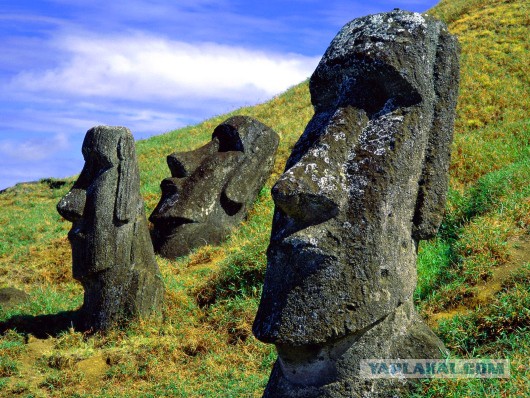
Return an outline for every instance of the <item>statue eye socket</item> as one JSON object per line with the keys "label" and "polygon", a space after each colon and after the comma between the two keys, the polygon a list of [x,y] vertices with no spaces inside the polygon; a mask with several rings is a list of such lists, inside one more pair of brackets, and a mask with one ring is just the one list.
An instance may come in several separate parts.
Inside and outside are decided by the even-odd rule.
{"label": "statue eye socket", "polygon": [[227,124],[222,124],[216,128],[212,134],[212,138],[217,138],[219,142],[219,152],[237,151],[244,152],[244,148],[243,143],[239,134],[238,130],[232,126]]}
{"label": "statue eye socket", "polygon": [[240,203],[236,201],[230,199],[226,194],[225,190],[222,190],[220,198],[220,202],[221,206],[227,215],[232,216],[236,215],[242,208],[244,203]]}
{"label": "statue eye socket", "polygon": [[110,168],[114,166],[116,162],[111,157],[106,154],[96,150],[88,150],[85,159],[86,162],[90,162],[94,168],[99,169],[106,169]]}
{"label": "statue eye socket", "polygon": [[[409,107],[417,104],[422,101],[420,96],[410,83],[393,71],[387,72],[396,76],[392,79],[385,79],[375,73],[375,77],[358,77],[355,79],[349,80],[340,88],[342,98],[338,106],[351,105],[355,107],[363,109],[371,119],[392,111],[401,107]],[[371,93],[368,96],[364,93]]]}
{"label": "statue eye socket", "polygon": [[84,151],[85,164],[82,173],[83,176],[82,181],[84,181],[84,187],[87,188],[94,182],[94,180],[108,170],[114,167],[114,165],[109,158],[105,156],[101,156],[97,151],[88,151],[85,153]]}
{"label": "statue eye socket", "polygon": [[90,159],[92,151],[91,148],[83,146],[82,149],[82,154],[85,161],[86,162]]}

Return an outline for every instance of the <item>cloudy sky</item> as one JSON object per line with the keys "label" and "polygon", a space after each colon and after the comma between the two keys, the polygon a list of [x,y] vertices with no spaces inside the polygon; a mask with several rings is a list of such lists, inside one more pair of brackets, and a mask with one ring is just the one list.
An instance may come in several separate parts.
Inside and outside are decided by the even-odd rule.
{"label": "cloudy sky", "polygon": [[64,177],[79,173],[83,163],[80,148],[86,129],[99,124],[128,126],[137,139],[163,133],[244,106],[262,102],[309,77],[329,43],[341,27],[352,18],[398,8],[414,11],[424,11],[436,4],[436,0],[398,0],[394,1],[334,0],[245,1],[241,0],[76,0],[0,1],[0,190],[21,181],[30,181],[45,177]]}

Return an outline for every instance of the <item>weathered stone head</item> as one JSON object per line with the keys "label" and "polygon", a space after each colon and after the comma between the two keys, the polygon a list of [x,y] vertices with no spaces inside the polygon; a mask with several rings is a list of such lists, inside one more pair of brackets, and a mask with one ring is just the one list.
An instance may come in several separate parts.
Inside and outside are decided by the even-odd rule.
{"label": "weathered stone head", "polygon": [[155,250],[164,257],[172,258],[186,254],[192,249],[207,244],[213,244],[224,240],[234,226],[242,221],[272,171],[279,138],[273,130],[258,121],[249,117],[237,116],[227,120],[216,128],[209,143],[193,151],[170,154],[167,159],[172,176],[163,180],[161,184],[162,197],[158,205],[150,217],[150,221],[155,225],[152,234]]}
{"label": "weathered stone head", "polygon": [[427,16],[400,10],[357,19],[344,26],[332,42],[310,80],[310,91],[315,114],[291,154],[284,173],[271,191],[276,205],[263,292],[253,331],[258,339],[276,345],[279,355],[265,395],[270,397],[327,396],[358,396],[363,388],[348,390],[345,380],[353,380],[359,373],[359,360],[374,358],[438,358],[444,346],[417,315],[412,307],[412,295],[416,285],[416,256],[418,241],[434,236],[443,216],[458,83],[458,49],[456,41],[441,23]]}
{"label": "weathered stone head", "polygon": [[98,126],[91,129],[86,134],[82,148],[85,164],[80,176],[72,188],[57,205],[58,213],[74,224],[68,235],[72,247],[73,277],[80,281],[85,289],[84,302],[81,312],[84,326],[96,330],[105,329],[128,318],[147,314],[160,309],[163,297],[163,283],[156,263],[147,225],[143,201],[140,196],[140,182],[134,140],[129,130],[123,127]]}

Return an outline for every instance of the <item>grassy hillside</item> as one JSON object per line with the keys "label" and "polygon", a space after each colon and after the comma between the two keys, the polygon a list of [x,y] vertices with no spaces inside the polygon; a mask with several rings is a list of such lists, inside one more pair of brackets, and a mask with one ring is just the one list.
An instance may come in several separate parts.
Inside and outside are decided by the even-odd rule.
{"label": "grassy hillside", "polygon": [[[418,308],[456,357],[508,358],[512,361],[511,380],[435,381],[421,385],[414,397],[523,396],[530,388],[530,181],[530,81],[529,3],[525,0],[444,0],[429,12],[448,22],[451,31],[458,35],[462,48],[460,94],[451,169],[450,193],[443,225],[436,239],[421,243],[418,268],[419,282],[415,297]],[[268,191],[283,169],[287,156],[312,115],[307,83],[302,83],[267,103],[233,112],[258,118],[281,134],[281,142],[275,170],[259,197],[247,221],[222,246],[206,247],[175,261],[158,258],[168,291],[162,325],[145,321],[106,335],[89,337],[70,329],[43,340],[10,329],[0,339],[0,396],[43,397],[128,397],[132,396],[223,397],[260,397],[276,355],[272,347],[257,342],[249,331],[257,308],[266,260],[265,253],[269,238],[273,204]],[[66,235],[71,225],[55,212],[55,205],[74,182],[43,179],[40,183],[19,185],[0,195],[0,287],[10,286],[25,290],[31,299],[16,305],[0,307],[0,321],[26,314],[25,325],[40,319],[30,317],[76,309],[82,302],[82,289],[71,277],[70,250]],[[192,149],[208,141],[215,126],[230,115],[222,115],[195,126],[137,142],[146,209],[149,215],[159,199],[159,182],[169,174],[164,157],[173,151]]]}

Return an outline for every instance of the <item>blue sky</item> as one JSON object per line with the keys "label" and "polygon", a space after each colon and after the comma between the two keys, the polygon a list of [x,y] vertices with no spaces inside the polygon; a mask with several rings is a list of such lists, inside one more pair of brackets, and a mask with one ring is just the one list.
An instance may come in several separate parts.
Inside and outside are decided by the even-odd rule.
{"label": "blue sky", "polygon": [[25,181],[48,177],[64,177],[79,173],[83,163],[80,148],[85,133],[90,127],[100,124],[129,126],[136,139],[149,137],[245,106],[262,102],[309,77],[330,42],[341,27],[353,18],[396,8],[424,12],[438,2],[433,0],[370,1],[320,0],[261,1],[223,0],[189,0],[167,1],[141,0],[79,0],[7,1],[0,1],[0,179],[0,189]]}

